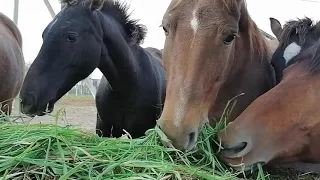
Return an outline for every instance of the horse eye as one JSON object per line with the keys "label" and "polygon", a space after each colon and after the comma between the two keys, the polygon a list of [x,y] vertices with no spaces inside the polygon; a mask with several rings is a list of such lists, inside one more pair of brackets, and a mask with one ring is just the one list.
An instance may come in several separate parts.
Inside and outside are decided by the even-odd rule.
{"label": "horse eye", "polygon": [[163,30],[164,31],[166,36],[170,35],[169,34],[169,33],[166,27],[162,26]]}
{"label": "horse eye", "polygon": [[229,35],[225,38],[223,42],[224,42],[225,45],[227,45],[231,44],[234,39],[235,39],[236,35],[235,34],[231,34]]}
{"label": "horse eye", "polygon": [[69,32],[66,37],[66,40],[70,42],[73,42],[77,40],[78,34],[74,32]]}
{"label": "horse eye", "polygon": [[66,39],[68,40],[66,41],[73,42],[77,40],[76,36],[72,35],[68,35]]}

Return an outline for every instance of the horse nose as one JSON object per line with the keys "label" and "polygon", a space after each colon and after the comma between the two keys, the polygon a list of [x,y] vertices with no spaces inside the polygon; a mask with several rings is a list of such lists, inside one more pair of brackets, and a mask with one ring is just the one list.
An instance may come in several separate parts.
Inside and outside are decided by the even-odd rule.
{"label": "horse nose", "polygon": [[221,154],[226,157],[229,158],[238,158],[242,157],[248,153],[250,149],[247,147],[249,147],[247,142],[241,142],[238,144],[236,144],[230,147],[225,146],[224,149],[221,150]]}
{"label": "horse nose", "polygon": [[189,139],[186,150],[192,150],[196,145],[197,137],[197,133],[195,132],[191,132],[189,135]]}
{"label": "horse nose", "polygon": [[28,93],[27,95],[22,98],[21,105],[21,112],[25,114],[31,113],[29,112],[32,110],[36,103],[36,101],[35,97],[33,93]]}
{"label": "horse nose", "polygon": [[218,137],[220,141],[223,148],[220,153],[221,153],[222,156],[229,158],[239,158],[244,156],[249,153],[252,149],[252,143],[250,139],[246,136],[240,135],[241,134],[236,134],[234,131],[230,134],[222,131],[218,133]]}
{"label": "horse nose", "polygon": [[[192,128],[190,131],[182,131],[178,129],[180,128],[172,129],[170,125],[168,128],[167,124],[163,123],[162,121],[158,121],[158,125],[163,132],[164,132],[171,142],[172,145],[177,149],[184,151],[189,151],[195,148],[197,140],[198,134],[198,132]],[[161,142],[166,146],[171,146],[167,143],[169,142]]]}

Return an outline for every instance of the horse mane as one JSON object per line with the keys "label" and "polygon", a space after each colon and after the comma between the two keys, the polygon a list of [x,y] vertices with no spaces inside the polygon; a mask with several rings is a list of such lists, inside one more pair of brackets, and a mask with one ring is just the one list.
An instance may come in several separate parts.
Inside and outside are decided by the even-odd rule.
{"label": "horse mane", "polygon": [[304,61],[307,61],[307,67],[310,72],[315,73],[319,73],[320,71],[320,39],[319,39],[310,47],[300,53],[300,54],[290,61],[290,64],[287,65],[287,67],[293,64]]}
{"label": "horse mane", "polygon": [[258,55],[263,57],[267,56],[268,60],[270,59],[271,55],[271,51],[268,45],[264,36],[256,24],[252,19],[247,9],[247,4],[246,0],[242,0],[241,2],[233,0],[222,0],[227,10],[232,13],[232,10],[236,8],[240,9],[241,15],[239,23],[239,32],[243,32],[247,31],[249,40],[250,49],[252,50],[251,53],[251,58]]}
{"label": "horse mane", "polygon": [[138,20],[131,19],[131,13],[128,13],[129,7],[125,2],[121,2],[118,0],[60,0],[61,5],[62,4],[66,4],[68,6],[74,6],[80,4],[86,7],[88,6],[90,8],[94,10],[99,10],[102,12],[107,13],[111,15],[117,20],[118,20],[125,30],[126,34],[128,34],[130,38],[131,41],[137,44],[141,44],[145,38],[147,32],[147,28],[143,25],[142,24],[138,24]]}
{"label": "horse mane", "polygon": [[298,44],[300,45],[304,44],[305,40],[305,37],[309,30],[314,27],[313,21],[310,18],[306,17],[305,18],[296,20],[291,20],[285,23],[283,29],[282,34],[281,32],[280,38],[284,44],[285,46],[289,44],[290,37],[294,34],[296,34],[299,36],[299,40]]}
{"label": "horse mane", "polygon": [[309,63],[308,64],[308,69],[312,72],[316,72],[316,73],[320,72],[320,40],[318,40],[312,48],[312,57]]}

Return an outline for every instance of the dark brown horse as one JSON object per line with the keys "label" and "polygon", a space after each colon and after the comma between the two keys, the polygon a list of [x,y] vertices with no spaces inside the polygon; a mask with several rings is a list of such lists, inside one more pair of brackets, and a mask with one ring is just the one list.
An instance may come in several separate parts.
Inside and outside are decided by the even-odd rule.
{"label": "dark brown horse", "polygon": [[320,172],[320,113],[319,109],[320,95],[320,23],[314,24],[309,18],[287,22],[282,29],[280,22],[275,19],[271,18],[271,25],[273,32],[279,40],[279,45],[272,58],[272,62],[277,72],[278,84],[272,89],[258,98],[233,122],[228,125],[226,129],[220,132],[219,137],[224,147],[222,151],[222,159],[233,166],[244,165],[247,170],[257,163],[268,163],[268,165],[277,165],[296,168],[307,172],[312,171]]}
{"label": "dark brown horse", "polygon": [[204,123],[209,122],[213,125],[221,115],[227,103],[227,101],[240,94],[245,92],[245,95],[240,97],[236,106],[229,120],[230,122],[236,117],[256,98],[267,91],[275,85],[274,70],[269,61],[272,54],[265,39],[258,28],[249,15],[244,0],[172,0],[164,16],[162,24],[166,37],[163,58],[164,64],[167,74],[167,86],[166,97],[163,112],[158,122],[160,126],[172,142],[175,147],[179,149],[186,150],[192,149],[196,143],[199,131]]}
{"label": "dark brown horse", "polygon": [[0,97],[1,109],[5,114],[10,114],[12,109],[12,103],[14,99],[18,94],[22,85],[24,76],[24,67],[25,63],[22,51],[22,37],[20,32],[18,28],[15,23],[6,16],[0,12]]}

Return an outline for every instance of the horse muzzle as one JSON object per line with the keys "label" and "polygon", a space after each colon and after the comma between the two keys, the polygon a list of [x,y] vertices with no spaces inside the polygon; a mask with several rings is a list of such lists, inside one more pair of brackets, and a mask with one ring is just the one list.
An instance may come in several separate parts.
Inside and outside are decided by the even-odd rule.
{"label": "horse muzzle", "polygon": [[30,116],[34,116],[34,115],[36,111],[36,106],[35,108],[36,102],[36,100],[34,95],[30,93],[27,93],[29,94],[21,98],[23,100],[20,103],[21,111],[22,113],[27,115]]}

